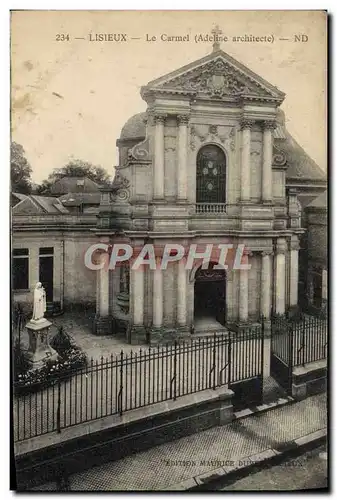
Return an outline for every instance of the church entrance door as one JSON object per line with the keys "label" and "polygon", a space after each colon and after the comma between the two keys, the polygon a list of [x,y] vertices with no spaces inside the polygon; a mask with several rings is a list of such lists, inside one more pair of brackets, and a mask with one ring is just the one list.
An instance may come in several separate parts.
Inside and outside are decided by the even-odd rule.
{"label": "church entrance door", "polygon": [[212,267],[206,270],[200,269],[196,272],[194,291],[194,314],[195,320],[206,320],[208,317],[210,321],[217,322],[224,326],[226,319],[226,275],[224,270],[214,270]]}

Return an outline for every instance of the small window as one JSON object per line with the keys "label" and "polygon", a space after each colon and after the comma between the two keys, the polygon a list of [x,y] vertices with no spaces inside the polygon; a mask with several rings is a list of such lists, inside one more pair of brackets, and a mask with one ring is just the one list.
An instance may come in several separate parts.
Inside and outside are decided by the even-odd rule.
{"label": "small window", "polygon": [[14,257],[19,256],[28,256],[29,254],[29,253],[28,249],[13,249],[13,255]]}
{"label": "small window", "polygon": [[13,279],[12,284],[14,290],[27,290],[29,287],[29,253],[28,249],[13,249],[13,258],[12,273]]}
{"label": "small window", "polygon": [[43,247],[39,249],[39,255],[53,255],[54,253],[54,248],[52,247]]}

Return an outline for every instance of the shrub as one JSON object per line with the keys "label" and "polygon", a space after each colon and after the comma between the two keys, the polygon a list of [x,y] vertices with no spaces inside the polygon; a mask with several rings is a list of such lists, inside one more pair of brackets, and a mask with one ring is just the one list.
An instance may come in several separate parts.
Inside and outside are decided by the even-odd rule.
{"label": "shrub", "polygon": [[29,357],[27,351],[23,350],[22,346],[18,339],[16,339],[14,344],[13,353],[14,380],[17,381],[19,378],[19,376],[27,372],[31,367],[31,362]]}
{"label": "shrub", "polygon": [[61,356],[67,351],[69,350],[76,345],[72,338],[71,339],[70,335],[65,332],[63,327],[61,326],[58,331],[57,333],[51,341],[50,344]]}
{"label": "shrub", "polygon": [[[59,331],[54,337],[51,344],[59,355],[57,360],[48,359],[41,368],[30,370],[31,362],[29,366],[22,363],[20,371],[16,370],[17,375],[14,379],[16,383],[15,390],[16,395],[25,394],[31,392],[35,392],[56,383],[61,379],[63,380],[72,376],[78,370],[84,367],[87,363],[87,356],[76,344],[72,338],[60,327]],[[19,344],[18,350],[22,353],[17,355],[18,361],[24,352]]]}

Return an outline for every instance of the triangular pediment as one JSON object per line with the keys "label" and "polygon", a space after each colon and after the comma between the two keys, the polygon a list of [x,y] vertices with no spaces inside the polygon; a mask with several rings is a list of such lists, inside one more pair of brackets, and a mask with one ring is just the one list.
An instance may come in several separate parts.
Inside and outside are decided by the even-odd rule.
{"label": "triangular pediment", "polygon": [[274,99],[281,102],[284,98],[285,94],[245,66],[221,50],[150,82],[142,90],[168,92],[197,94],[203,97],[223,99],[247,96],[270,99]]}

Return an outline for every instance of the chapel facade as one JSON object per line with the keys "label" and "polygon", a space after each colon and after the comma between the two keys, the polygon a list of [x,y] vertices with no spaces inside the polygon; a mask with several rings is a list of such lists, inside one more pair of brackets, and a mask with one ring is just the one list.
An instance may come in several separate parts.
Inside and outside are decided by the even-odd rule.
{"label": "chapel facade", "polygon": [[212,262],[207,270],[200,269],[200,262],[187,271],[182,260],[164,270],[144,266],[139,270],[132,270],[131,262],[108,273],[104,269],[97,275],[97,310],[95,326],[96,333],[103,333],[115,328],[125,329],[129,342],[156,342],[177,336],[189,336],[198,331],[226,328],[230,324],[238,328],[263,316],[269,318],[272,312],[281,314],[298,305],[298,266],[299,238],[304,231],[301,227],[301,211],[296,188],[286,188],[286,172],[289,166],[283,146],[287,139],[283,113],[279,108],[286,96],[282,92],[215,46],[211,54],[178,70],[150,82],[140,90],[147,105],[146,112],[132,116],[125,125],[117,142],[119,157],[113,191],[103,189],[98,221],[97,234],[102,242],[112,245],[122,236],[136,249],[149,242],[159,249],[166,244],[180,244],[187,248],[194,243],[203,248],[208,244],[224,244],[243,245],[252,268],[214,272]]}
{"label": "chapel facade", "polygon": [[[282,313],[296,308],[301,297],[300,308],[306,310],[326,297],[327,260],[316,252],[327,233],[326,216],[323,222],[314,201],[327,190],[326,175],[287,131],[284,114],[280,107],[285,97],[283,93],[224,52],[215,44],[212,54],[153,81],[140,90],[147,107],[146,111],[132,116],[125,124],[118,139],[119,163],[112,186],[100,187],[84,179],[63,179],[54,186],[50,196],[12,194],[12,283],[13,303],[20,304],[30,313],[34,287],[41,281],[47,294],[47,312],[52,315],[75,309],[94,313],[93,334],[123,334],[130,343],[153,343],[247,325],[275,313]],[[85,266],[84,257],[88,249],[100,242],[112,247],[116,243],[129,243],[136,252],[147,244],[154,245],[159,261],[166,244],[181,245],[187,252],[194,244],[201,253],[209,245],[244,245],[250,269],[214,270],[218,255],[212,256],[207,270],[201,268],[202,260],[196,261],[191,269],[186,269],[185,261],[173,262],[164,270],[144,265],[139,271],[132,268],[133,260],[108,271],[95,271]]]}

